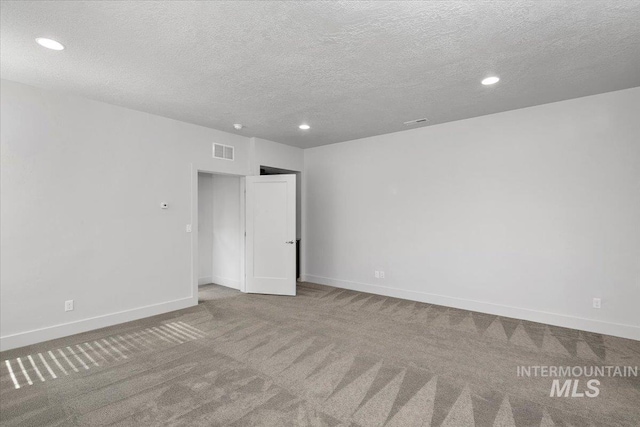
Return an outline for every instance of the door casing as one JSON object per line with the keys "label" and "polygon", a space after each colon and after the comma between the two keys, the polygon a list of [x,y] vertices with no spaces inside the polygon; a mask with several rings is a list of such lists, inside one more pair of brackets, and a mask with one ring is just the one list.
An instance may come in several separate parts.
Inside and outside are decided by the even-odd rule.
{"label": "door casing", "polygon": [[191,269],[191,297],[193,305],[197,305],[198,301],[199,252],[198,245],[198,173],[207,173],[217,175],[224,175],[238,177],[240,178],[240,227],[239,231],[240,247],[240,290],[246,293],[245,256],[245,210],[245,175],[229,173],[222,173],[209,166],[196,164],[191,163],[191,168]]}

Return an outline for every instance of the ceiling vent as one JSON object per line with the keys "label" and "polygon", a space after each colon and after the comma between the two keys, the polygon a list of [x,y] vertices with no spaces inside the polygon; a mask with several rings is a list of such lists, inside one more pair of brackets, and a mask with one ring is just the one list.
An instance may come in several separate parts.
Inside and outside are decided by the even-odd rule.
{"label": "ceiling vent", "polygon": [[404,125],[410,125],[424,123],[428,121],[428,119],[426,118],[421,118],[419,119],[413,120],[404,122]]}
{"label": "ceiling vent", "polygon": [[213,145],[213,157],[215,158],[233,161],[234,159],[234,148],[235,147],[221,144],[215,143]]}

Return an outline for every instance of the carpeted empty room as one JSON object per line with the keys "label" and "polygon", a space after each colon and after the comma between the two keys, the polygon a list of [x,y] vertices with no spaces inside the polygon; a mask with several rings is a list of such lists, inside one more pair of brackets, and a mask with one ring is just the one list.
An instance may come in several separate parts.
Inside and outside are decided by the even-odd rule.
{"label": "carpeted empty room", "polygon": [[0,1],[0,426],[178,426],[525,427],[640,426],[640,1],[499,1]]}
{"label": "carpeted empty room", "polygon": [[[276,426],[295,425],[326,426],[409,426],[438,425],[563,426],[638,425],[638,379],[620,376],[603,379],[599,398],[558,399],[549,396],[549,379],[515,375],[518,366],[637,366],[640,362],[640,347],[637,341],[464,310],[307,283],[299,283],[296,298],[246,294],[216,285],[201,286],[199,306],[6,352],[2,356],[20,370],[19,357],[34,384],[30,385],[16,372],[21,388],[16,390],[8,374],[1,378],[3,422],[9,425],[185,425]],[[29,361],[50,360],[49,350],[57,357],[37,373]]]}

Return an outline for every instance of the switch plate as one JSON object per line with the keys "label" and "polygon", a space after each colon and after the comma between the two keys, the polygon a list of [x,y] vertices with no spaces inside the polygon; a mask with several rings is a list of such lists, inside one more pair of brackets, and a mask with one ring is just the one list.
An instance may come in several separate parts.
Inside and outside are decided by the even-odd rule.
{"label": "switch plate", "polygon": [[385,277],[385,273],[384,271],[380,271],[379,274],[379,278],[384,279]]}
{"label": "switch plate", "polygon": [[380,273],[379,271],[375,271],[374,274],[375,278],[380,278]]}
{"label": "switch plate", "polygon": [[72,300],[69,300],[65,301],[65,312],[72,311],[73,311],[74,307],[74,301]]}
{"label": "switch plate", "polygon": [[192,226],[191,224],[187,224],[186,227],[186,231],[187,233],[191,233],[192,231]]}
{"label": "switch plate", "polygon": [[596,309],[600,309],[601,307],[601,298],[593,298],[593,308]]}

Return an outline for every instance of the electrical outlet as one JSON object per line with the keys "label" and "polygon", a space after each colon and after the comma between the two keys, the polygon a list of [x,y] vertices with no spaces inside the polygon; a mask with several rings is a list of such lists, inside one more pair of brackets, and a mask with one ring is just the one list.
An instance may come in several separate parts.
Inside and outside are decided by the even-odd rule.
{"label": "electrical outlet", "polygon": [[74,307],[74,301],[72,300],[69,300],[65,301],[65,312],[69,311],[73,311]]}
{"label": "electrical outlet", "polygon": [[596,309],[600,309],[601,307],[601,298],[593,298],[593,308]]}
{"label": "electrical outlet", "polygon": [[375,278],[379,278],[380,277],[380,273],[379,271],[375,271],[374,274]]}
{"label": "electrical outlet", "polygon": [[192,231],[192,226],[191,224],[187,224],[186,227],[186,231],[187,233],[191,233]]}
{"label": "electrical outlet", "polygon": [[379,274],[380,277],[378,278],[384,279],[385,277],[385,273],[384,271],[380,271]]}

